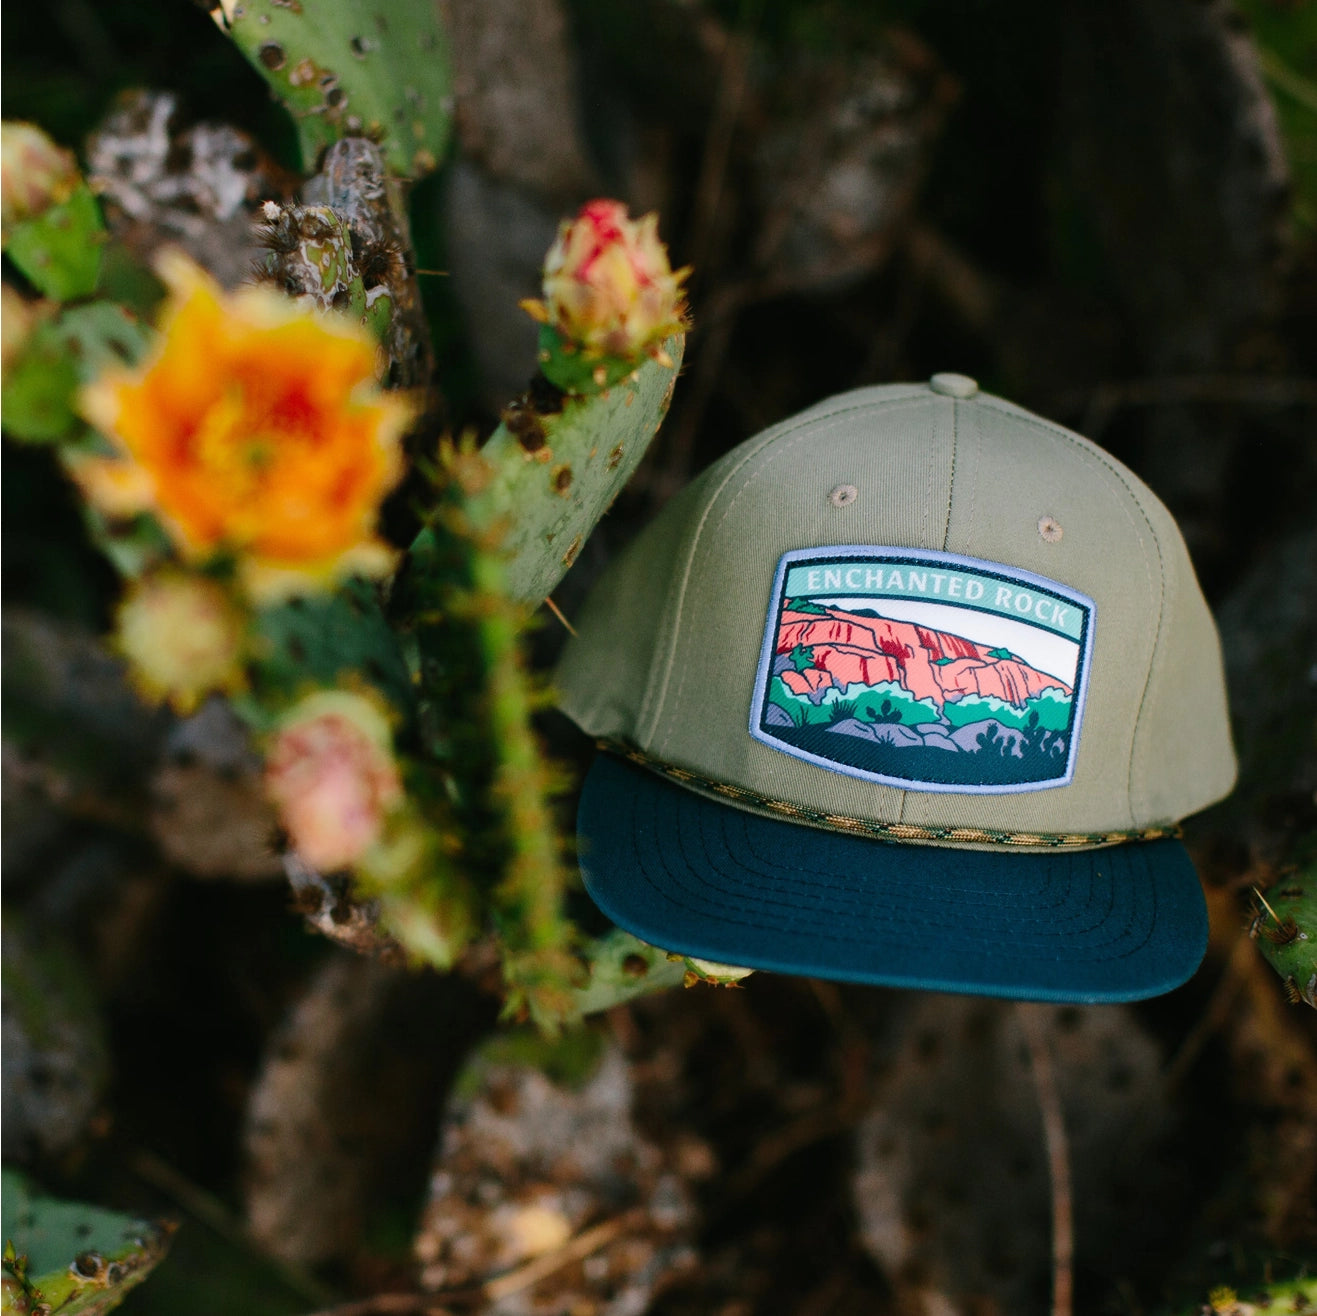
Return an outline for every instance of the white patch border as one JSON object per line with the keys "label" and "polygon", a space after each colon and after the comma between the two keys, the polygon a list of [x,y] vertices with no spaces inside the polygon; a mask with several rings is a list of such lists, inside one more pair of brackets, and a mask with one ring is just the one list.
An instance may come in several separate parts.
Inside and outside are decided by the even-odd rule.
{"label": "white patch border", "polygon": [[[775,750],[803,760],[828,771],[920,793],[995,794],[1034,792],[1068,786],[1073,780],[1087,698],[1098,607],[1090,597],[1045,576],[997,562],[938,551],[867,545],[822,545],[817,547],[789,550],[781,556],[774,578],[751,706],[749,732],[753,738]],[[961,567],[1014,582],[1025,583],[1075,604],[1084,612],[1085,621],[1079,644],[1074,716],[1064,775],[1038,782],[983,784],[925,782],[879,774],[828,759],[775,738],[760,727],[770,679],[787,572],[800,561],[848,558],[913,561],[931,566]]]}

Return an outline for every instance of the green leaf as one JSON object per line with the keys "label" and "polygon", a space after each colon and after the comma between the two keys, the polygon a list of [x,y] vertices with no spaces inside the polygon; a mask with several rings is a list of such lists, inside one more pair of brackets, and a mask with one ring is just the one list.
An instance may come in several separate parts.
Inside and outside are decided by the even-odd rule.
{"label": "green leaf", "polygon": [[307,172],[314,170],[324,149],[344,136],[366,136],[380,144],[390,173],[412,179],[434,170],[446,153],[451,135],[452,97],[448,44],[432,0],[240,0],[220,0],[228,33],[296,120]]}
{"label": "green leaf", "polygon": [[13,226],[4,251],[27,278],[43,295],[62,301],[88,296],[95,290],[99,273],[104,230],[99,205],[87,185],[83,183],[63,202],[52,206],[39,215]]}

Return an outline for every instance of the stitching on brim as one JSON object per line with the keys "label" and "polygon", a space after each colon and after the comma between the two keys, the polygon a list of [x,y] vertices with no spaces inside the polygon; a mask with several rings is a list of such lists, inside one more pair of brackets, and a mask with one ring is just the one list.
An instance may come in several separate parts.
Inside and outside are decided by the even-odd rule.
{"label": "stitching on brim", "polygon": [[933,826],[903,822],[887,823],[824,811],[769,797],[747,788],[720,782],[692,770],[664,762],[632,746],[606,739],[596,741],[599,749],[684,786],[697,788],[768,811],[783,820],[807,823],[833,831],[894,841],[919,842],[948,842],[953,844],[1066,849],[1180,837],[1183,833],[1178,825],[1096,832],[1053,833],[1014,831],[962,826]]}

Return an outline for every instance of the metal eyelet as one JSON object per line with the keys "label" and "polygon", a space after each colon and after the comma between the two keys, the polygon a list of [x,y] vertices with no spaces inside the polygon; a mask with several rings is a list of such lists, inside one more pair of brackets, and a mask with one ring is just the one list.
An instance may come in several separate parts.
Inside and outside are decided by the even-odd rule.
{"label": "metal eyelet", "polygon": [[1061,541],[1064,532],[1062,527],[1056,519],[1049,515],[1044,515],[1039,519],[1037,528],[1041,537],[1048,543],[1056,543]]}

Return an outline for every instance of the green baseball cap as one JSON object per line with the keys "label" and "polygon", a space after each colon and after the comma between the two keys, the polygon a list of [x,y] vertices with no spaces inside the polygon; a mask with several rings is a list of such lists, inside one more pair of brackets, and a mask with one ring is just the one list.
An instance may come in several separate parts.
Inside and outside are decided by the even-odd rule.
{"label": "green baseball cap", "polygon": [[810,976],[1027,999],[1084,1002],[1135,1000],[1172,989],[1193,974],[1207,946],[1206,902],[1176,823],[1228,793],[1235,777],[1218,636],[1174,519],[1139,478],[1093,443],[980,390],[964,375],[938,374],[927,384],[865,388],[830,399],[740,445],[693,481],[610,567],[588,599],[555,678],[562,708],[602,745],[584,785],[578,817],[579,858],[588,892],[608,917],[651,944],[702,959]]}

